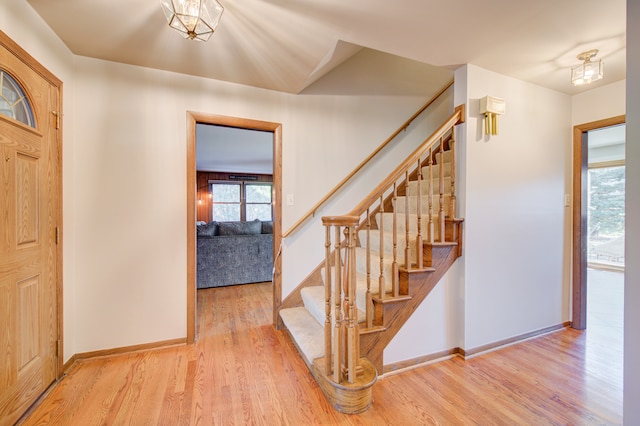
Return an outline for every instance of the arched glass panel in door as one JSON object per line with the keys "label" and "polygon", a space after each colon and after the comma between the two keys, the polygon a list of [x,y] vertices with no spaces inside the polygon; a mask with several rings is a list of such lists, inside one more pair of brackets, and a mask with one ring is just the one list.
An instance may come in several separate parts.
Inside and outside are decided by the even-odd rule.
{"label": "arched glass panel in door", "polygon": [[31,127],[35,127],[33,111],[28,99],[24,91],[17,81],[8,73],[0,68],[0,114],[10,117]]}

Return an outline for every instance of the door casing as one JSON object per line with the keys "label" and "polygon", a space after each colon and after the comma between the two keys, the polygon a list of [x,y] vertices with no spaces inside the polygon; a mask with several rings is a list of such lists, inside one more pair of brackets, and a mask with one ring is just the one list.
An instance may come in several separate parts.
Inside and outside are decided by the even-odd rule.
{"label": "door casing", "polygon": [[596,129],[625,123],[626,119],[625,115],[624,115],[573,126],[573,195],[572,228],[573,235],[572,244],[572,328],[583,330],[587,328],[587,265],[588,243],[587,218],[588,208],[587,204],[588,196],[587,180],[588,166],[587,132]]}
{"label": "door casing", "polygon": [[282,291],[281,270],[282,260],[279,254],[282,238],[282,134],[280,123],[271,122],[187,111],[187,251],[187,343],[193,343],[196,339],[196,228],[197,204],[196,195],[197,190],[196,171],[196,124],[200,123],[272,132],[273,136],[273,180],[274,202],[273,237],[274,247],[273,302],[273,321],[276,325],[277,314],[282,302]]}

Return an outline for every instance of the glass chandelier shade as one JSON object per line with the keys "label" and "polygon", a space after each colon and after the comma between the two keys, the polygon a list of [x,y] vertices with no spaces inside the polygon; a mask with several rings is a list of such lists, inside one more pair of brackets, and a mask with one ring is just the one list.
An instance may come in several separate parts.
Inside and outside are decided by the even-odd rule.
{"label": "glass chandelier shade", "polygon": [[161,5],[169,26],[179,32],[185,38],[202,41],[206,41],[211,37],[217,26],[224,10],[223,6],[215,0],[161,0]]}
{"label": "glass chandelier shade", "polygon": [[599,80],[603,78],[603,64],[602,60],[593,61],[591,60],[598,52],[597,48],[580,54],[577,58],[584,61],[583,63],[571,69],[571,80],[573,85],[575,86],[587,84]]}

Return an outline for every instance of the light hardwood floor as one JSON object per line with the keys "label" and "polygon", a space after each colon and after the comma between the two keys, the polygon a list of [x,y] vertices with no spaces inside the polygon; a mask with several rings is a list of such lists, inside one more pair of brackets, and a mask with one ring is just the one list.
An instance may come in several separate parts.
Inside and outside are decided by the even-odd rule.
{"label": "light hardwood floor", "polygon": [[622,343],[620,337],[611,337],[594,323],[587,332],[567,329],[466,360],[455,358],[382,378],[373,388],[373,406],[361,415],[342,415],[330,407],[285,332],[275,330],[271,324],[271,283],[198,290],[199,339],[196,344],[77,362],[67,375],[25,421],[25,425],[297,425],[317,424],[370,425],[418,425],[422,424],[463,425],[622,424]]}

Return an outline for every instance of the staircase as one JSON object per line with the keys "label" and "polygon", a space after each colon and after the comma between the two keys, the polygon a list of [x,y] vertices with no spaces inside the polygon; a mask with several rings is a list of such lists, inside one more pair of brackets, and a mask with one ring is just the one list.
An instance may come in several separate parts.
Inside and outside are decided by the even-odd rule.
{"label": "staircase", "polygon": [[456,217],[455,178],[455,125],[463,122],[465,106],[461,106],[371,193],[347,215],[322,218],[325,229],[325,260],[319,268],[319,278],[311,285],[302,285],[295,296],[301,302],[295,306],[280,310],[279,316],[331,405],[342,413],[360,413],[371,405],[371,389],[383,367],[383,350],[461,254],[462,219]]}

